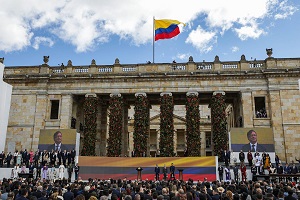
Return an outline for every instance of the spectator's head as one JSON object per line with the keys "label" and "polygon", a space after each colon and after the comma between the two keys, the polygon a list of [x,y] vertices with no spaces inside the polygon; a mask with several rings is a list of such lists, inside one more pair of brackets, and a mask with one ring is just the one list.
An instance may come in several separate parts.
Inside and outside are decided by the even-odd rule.
{"label": "spectator's head", "polygon": [[261,193],[257,193],[256,198],[257,196],[257,200],[262,200],[263,199],[263,195]]}
{"label": "spectator's head", "polygon": [[247,132],[247,137],[250,143],[253,144],[257,143],[257,133],[253,130],[251,130]]}

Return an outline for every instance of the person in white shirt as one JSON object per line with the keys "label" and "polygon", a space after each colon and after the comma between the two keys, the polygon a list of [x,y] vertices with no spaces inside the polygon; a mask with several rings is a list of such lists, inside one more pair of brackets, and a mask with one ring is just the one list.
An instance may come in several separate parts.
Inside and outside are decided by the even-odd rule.
{"label": "person in white shirt", "polygon": [[64,177],[65,166],[62,164],[59,166],[59,179],[63,179]]}
{"label": "person in white shirt", "polygon": [[16,179],[18,178],[19,171],[20,169],[18,164],[16,164],[13,170],[13,175],[14,173],[13,178]]}

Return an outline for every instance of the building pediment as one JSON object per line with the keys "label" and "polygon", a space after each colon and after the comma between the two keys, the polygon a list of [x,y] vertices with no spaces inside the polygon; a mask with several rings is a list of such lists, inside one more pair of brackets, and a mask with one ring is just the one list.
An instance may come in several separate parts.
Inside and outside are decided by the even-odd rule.
{"label": "building pediment", "polygon": [[[177,115],[173,114],[174,125],[175,124],[184,124],[186,123],[186,119]],[[158,114],[150,118],[150,124],[160,124],[160,114]]]}

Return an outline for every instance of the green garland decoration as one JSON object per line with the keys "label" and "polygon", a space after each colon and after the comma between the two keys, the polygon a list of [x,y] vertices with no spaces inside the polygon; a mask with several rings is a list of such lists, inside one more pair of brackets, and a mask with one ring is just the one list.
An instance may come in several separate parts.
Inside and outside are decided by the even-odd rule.
{"label": "green garland decoration", "polygon": [[218,156],[220,160],[223,150],[227,149],[228,141],[227,123],[226,116],[226,106],[224,94],[223,96],[222,93],[216,93],[218,94],[212,96],[211,103],[211,112],[212,130],[212,134],[213,138],[212,138],[214,146],[214,154]]}
{"label": "green garland decoration", "polygon": [[134,131],[133,135],[134,145],[134,149],[136,157],[141,157],[145,151],[146,153],[147,151],[147,143],[149,136],[149,108],[149,102],[147,96],[138,95],[136,98],[134,110],[135,111],[134,116]]}
{"label": "green garland decoration", "polygon": [[97,123],[98,103],[98,98],[96,97],[86,97],[84,103],[84,132],[83,147],[81,153],[82,156],[95,156],[95,143],[96,139]]}
{"label": "green garland decoration", "polygon": [[197,95],[188,95],[186,101],[186,130],[187,150],[187,156],[200,156],[201,154],[201,148],[200,127],[200,119],[199,104],[199,100]]}
{"label": "green garland decoration", "polygon": [[160,140],[159,144],[160,150],[160,155],[163,157],[170,157],[175,156],[174,151],[174,130],[173,113],[174,107],[173,98],[170,94],[166,94],[161,96],[160,101]]}
{"label": "green garland decoration", "polygon": [[109,136],[107,140],[107,156],[110,157],[119,157],[122,153],[122,149],[123,129],[123,118],[124,114],[123,110],[123,100],[122,96],[119,96],[115,95],[110,98],[109,103]]}

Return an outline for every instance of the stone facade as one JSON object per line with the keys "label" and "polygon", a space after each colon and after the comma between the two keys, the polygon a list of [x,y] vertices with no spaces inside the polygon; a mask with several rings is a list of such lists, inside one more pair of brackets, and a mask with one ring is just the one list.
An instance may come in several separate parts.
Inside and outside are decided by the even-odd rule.
{"label": "stone facade", "polygon": [[[292,58],[274,58],[270,57],[264,60],[256,61],[246,61],[242,55],[241,61],[229,62],[221,62],[216,59],[214,62],[194,62],[192,58],[188,63],[179,63],[159,64],[161,63],[124,65],[116,61],[114,65],[101,65],[52,67],[45,64],[35,67],[6,67],[4,71],[4,81],[13,85],[13,89],[6,141],[6,151],[9,144],[14,143],[16,149],[37,149],[40,129],[68,129],[71,125],[72,116],[77,120],[76,129],[81,132],[80,125],[83,121],[83,102],[85,94],[96,94],[101,100],[99,107],[96,148],[97,154],[102,156],[106,155],[106,140],[108,136],[108,102],[110,94],[121,93],[127,106],[124,111],[126,118],[124,131],[129,134],[124,137],[129,142],[123,145],[123,152],[128,153],[132,150],[133,117],[134,97],[135,93],[146,93],[149,98],[151,106],[150,112],[150,133],[156,140],[150,140],[150,147],[148,155],[153,155],[153,149],[157,148],[159,137],[159,119],[155,116],[159,115],[159,94],[163,92],[170,92],[174,95],[175,107],[174,115],[175,129],[174,144],[178,154],[181,154],[185,127],[185,96],[187,92],[195,91],[199,93],[201,122],[200,126],[201,136],[201,155],[208,155],[212,151],[208,141],[210,130],[210,112],[208,105],[213,92],[224,91],[226,95],[226,102],[228,106],[228,128],[239,126],[238,119],[241,119],[242,126],[246,128],[259,127],[273,127],[275,150],[282,160],[289,162],[300,156],[297,150],[300,140],[300,115],[299,111],[300,105],[299,97],[300,97],[298,81],[300,77],[300,59]],[[258,97],[262,97],[265,102],[264,108],[267,114],[265,118],[256,118],[256,105],[254,100]],[[51,100],[59,100],[59,119],[50,119],[51,105]]]}

